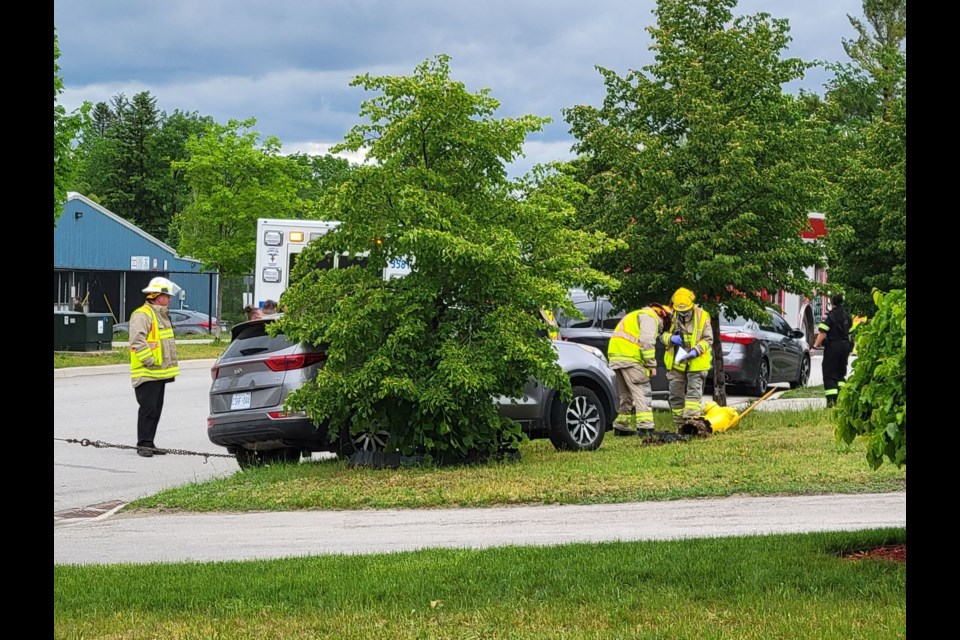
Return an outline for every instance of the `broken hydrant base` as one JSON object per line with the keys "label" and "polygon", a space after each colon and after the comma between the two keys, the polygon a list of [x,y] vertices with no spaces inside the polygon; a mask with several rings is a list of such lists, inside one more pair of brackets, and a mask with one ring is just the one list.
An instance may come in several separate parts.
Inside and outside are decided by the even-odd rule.
{"label": "broken hydrant base", "polygon": [[641,436],[641,442],[645,444],[660,444],[674,442],[684,442],[696,437],[706,437],[712,433],[712,429],[709,422],[704,418],[685,418],[678,428],[678,433],[663,431],[651,431]]}
{"label": "broken hydrant base", "polygon": [[713,434],[713,429],[709,421],[704,417],[696,418],[684,418],[678,429],[678,434],[692,437],[703,437]]}
{"label": "broken hydrant base", "polygon": [[653,430],[641,436],[641,444],[661,444],[675,442],[681,442],[689,440],[692,436],[670,432]]}

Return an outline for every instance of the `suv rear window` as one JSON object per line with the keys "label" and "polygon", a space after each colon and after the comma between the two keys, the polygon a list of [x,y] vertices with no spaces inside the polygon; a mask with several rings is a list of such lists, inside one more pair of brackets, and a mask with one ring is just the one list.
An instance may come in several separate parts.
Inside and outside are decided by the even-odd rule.
{"label": "suv rear window", "polygon": [[272,337],[265,332],[266,323],[259,322],[240,329],[224,352],[222,357],[227,358],[247,356],[284,350],[295,344],[282,335]]}
{"label": "suv rear window", "polygon": [[573,318],[565,315],[562,310],[558,310],[556,314],[556,319],[559,326],[566,328],[587,328],[593,326],[596,319],[596,305],[595,301],[591,299],[576,301],[574,306],[587,317],[585,319]]}

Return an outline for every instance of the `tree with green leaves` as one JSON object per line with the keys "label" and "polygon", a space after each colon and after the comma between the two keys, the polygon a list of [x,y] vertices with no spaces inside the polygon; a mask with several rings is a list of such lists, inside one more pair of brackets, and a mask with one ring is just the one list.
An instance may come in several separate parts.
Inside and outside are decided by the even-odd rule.
{"label": "tree with green leaves", "polygon": [[302,185],[300,196],[305,202],[318,202],[325,191],[345,181],[353,167],[348,160],[328,154],[316,155],[299,153],[286,156],[289,161],[297,164],[309,179]]}
{"label": "tree with green leaves", "polygon": [[898,289],[885,294],[877,289],[871,294],[875,306],[870,321],[859,326],[855,332],[857,356],[853,363],[853,372],[840,392],[835,411],[837,440],[848,444],[857,438],[864,438],[867,448],[866,457],[871,468],[876,469],[886,460],[900,467],[906,465],[906,289]]}
{"label": "tree with green leaves", "polygon": [[74,149],[74,142],[87,122],[90,106],[87,102],[79,109],[68,115],[64,106],[58,104],[58,100],[64,89],[63,81],[59,74],[60,68],[58,62],[60,55],[55,26],[54,29],[54,223],[55,227],[62,212],[67,195],[68,186],[76,170],[77,161]]}
{"label": "tree with green leaves", "polygon": [[828,231],[826,246],[829,265],[829,279],[834,288],[844,291],[851,312],[866,315],[872,311],[872,289],[888,290],[906,287],[906,57],[903,45],[906,35],[906,0],[864,0],[863,9],[872,33],[861,20],[848,16],[858,35],[857,40],[842,42],[853,63],[828,65],[835,75],[827,85],[823,102],[817,105],[817,114],[831,125],[830,183],[832,187],[826,204]]}
{"label": "tree with green leaves", "polygon": [[[500,395],[519,397],[531,376],[569,396],[571,384],[556,362],[556,351],[542,335],[538,309],[569,305],[566,288],[576,284],[615,285],[610,279],[588,267],[591,257],[610,243],[600,235],[568,229],[573,210],[568,201],[579,189],[565,173],[542,167],[519,181],[507,178],[506,165],[520,155],[525,136],[541,129],[548,119],[531,115],[499,119],[493,117],[499,105],[486,88],[474,94],[450,77],[449,56],[439,55],[418,65],[411,77],[359,75],[351,84],[379,94],[362,103],[360,114],[368,123],[356,125],[333,151],[365,151],[369,162],[352,170],[344,182],[325,194],[318,210],[342,224],[304,249],[293,271],[294,281],[279,301],[287,311],[279,323],[290,338],[326,345],[327,360],[315,380],[292,395],[290,407],[307,411],[313,420],[360,431],[379,428],[388,432],[390,447],[405,454],[424,454],[435,460],[452,461],[494,454],[523,440],[519,425],[499,416],[493,400]],[[331,271],[315,268],[331,251],[367,256],[366,264]],[[382,272],[389,259],[410,259],[411,274],[384,282]]]}
{"label": "tree with green leaves", "polygon": [[[790,42],[788,22],[765,13],[734,18],[735,0],[657,0],[655,26],[647,28],[653,38],[654,63],[622,77],[611,70],[599,67],[608,92],[601,107],[581,105],[565,110],[580,155],[572,165],[593,193],[579,213],[581,224],[625,241],[628,248],[607,256],[596,265],[623,283],[612,299],[622,309],[634,309],[652,301],[666,302],[677,287],[688,287],[698,295],[698,303],[711,312],[714,334],[719,337],[720,304],[733,314],[763,318],[764,293],[782,290],[810,295],[814,286],[803,270],[822,263],[821,248],[800,238],[819,195],[823,178],[817,164],[823,129],[805,114],[803,102],[783,90],[784,85],[801,77],[810,64],[781,56]],[[723,380],[721,340],[713,342],[714,380]],[[726,405],[725,386],[717,384],[713,395],[719,404]]]}
{"label": "tree with green leaves", "polygon": [[[297,165],[280,155],[281,143],[274,137],[261,138],[259,132],[253,130],[256,120],[252,118],[244,121],[230,120],[226,126],[213,122],[202,135],[191,134],[186,143],[187,159],[172,162],[172,168],[181,173],[194,198],[175,217],[173,222],[179,241],[179,254],[199,259],[206,268],[218,271],[222,277],[250,273],[254,268],[256,237],[256,220],[260,217],[293,217],[293,213],[303,208],[296,194],[306,177],[296,171]],[[222,289],[218,287],[217,309],[222,309]]]}

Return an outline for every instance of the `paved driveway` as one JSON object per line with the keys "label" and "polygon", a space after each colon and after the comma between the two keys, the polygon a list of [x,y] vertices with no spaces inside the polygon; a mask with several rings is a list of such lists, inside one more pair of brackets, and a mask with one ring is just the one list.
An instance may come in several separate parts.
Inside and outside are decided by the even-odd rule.
{"label": "paved driveway", "polygon": [[601,505],[529,506],[471,509],[395,510],[122,516],[54,525],[54,564],[197,562],[276,558],[324,554],[359,554],[404,551],[435,547],[482,548],[509,545],[549,545],[579,542],[651,540],[850,530],[906,526],[906,493],[778,497],[740,497]]}

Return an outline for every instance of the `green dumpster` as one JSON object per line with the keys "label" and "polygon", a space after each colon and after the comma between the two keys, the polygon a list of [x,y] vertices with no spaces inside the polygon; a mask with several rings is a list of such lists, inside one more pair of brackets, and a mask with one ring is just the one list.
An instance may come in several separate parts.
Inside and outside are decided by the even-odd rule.
{"label": "green dumpster", "polygon": [[82,352],[112,350],[113,318],[108,314],[86,313],[67,311],[54,311],[54,351],[81,351]]}

